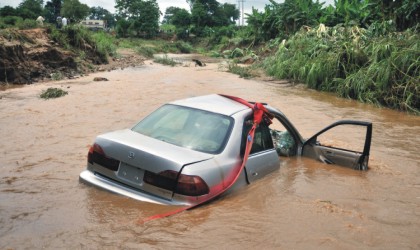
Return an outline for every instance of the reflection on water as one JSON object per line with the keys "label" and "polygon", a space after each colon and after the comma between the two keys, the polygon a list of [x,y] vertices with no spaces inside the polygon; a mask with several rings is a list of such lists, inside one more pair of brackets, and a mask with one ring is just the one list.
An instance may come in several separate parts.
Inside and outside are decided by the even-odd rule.
{"label": "reflection on water", "polygon": [[[215,248],[252,249],[264,247],[270,249],[367,249],[419,249],[418,230],[420,226],[420,212],[419,177],[420,157],[417,153],[417,147],[420,143],[420,118],[402,113],[375,107],[288,85],[241,79],[237,76],[220,71],[217,63],[210,63],[205,67],[196,67],[192,64],[181,67],[167,67],[150,62],[139,68],[95,74],[109,78],[108,82],[93,82],[93,75],[75,80],[38,84],[2,91],[0,102],[0,167],[0,249],[15,248],[153,248]],[[280,170],[259,181],[236,192],[225,195],[207,204],[171,217],[141,224],[142,219],[154,214],[169,211],[173,208],[139,202],[79,183],[78,174],[85,168],[87,149],[97,134],[129,127],[163,103],[177,99],[211,93],[221,93],[238,96],[250,100],[267,102],[283,111],[306,138],[338,119],[354,119],[372,121],[374,125],[370,170],[363,172],[326,165],[306,158],[282,158]],[[45,101],[37,97],[47,87],[65,87],[68,95],[58,99]],[[358,135],[346,131],[344,144],[351,145]]]}
{"label": "reflection on water", "polygon": [[21,88],[25,86],[26,85],[22,85],[8,84],[0,84],[0,94],[2,90],[3,91],[11,89],[20,88]]}

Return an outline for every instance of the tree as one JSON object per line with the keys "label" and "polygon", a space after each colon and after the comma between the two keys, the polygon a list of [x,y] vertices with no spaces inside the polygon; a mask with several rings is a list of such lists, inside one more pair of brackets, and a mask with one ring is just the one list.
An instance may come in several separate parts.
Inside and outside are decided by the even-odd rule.
{"label": "tree", "polygon": [[84,19],[88,16],[89,12],[90,9],[88,5],[80,3],[79,0],[63,0],[63,3],[61,11],[61,15],[70,19],[71,21],[72,22],[77,23]]}
{"label": "tree", "polygon": [[359,25],[363,19],[366,15],[366,12],[363,11],[364,7],[363,6],[365,3],[366,5],[368,1],[363,2],[359,0],[335,0],[335,7],[336,11],[337,23],[342,23],[346,25],[355,25],[353,24]]}
{"label": "tree", "polygon": [[224,3],[221,7],[220,9],[222,10],[223,17],[229,24],[233,24],[239,19],[240,13],[239,11],[234,4]]}
{"label": "tree", "polygon": [[[156,0],[116,0],[117,20],[118,20],[117,24],[123,24],[117,29],[121,30],[121,34],[127,34],[137,36],[144,36],[149,38],[154,36],[157,34],[159,27],[159,21],[160,13],[158,5]],[[129,23],[128,29],[125,29],[127,22]],[[118,21],[123,20],[125,21]]]}
{"label": "tree", "polygon": [[89,18],[91,19],[98,20],[105,20],[106,23],[108,27],[112,27],[115,26],[115,19],[114,15],[107,10],[99,6],[97,7],[91,7],[90,10]]}
{"label": "tree", "polygon": [[46,21],[51,23],[55,23],[58,16],[60,16],[60,14],[62,6],[62,0],[52,0],[47,2],[44,9],[45,17]]}
{"label": "tree", "polygon": [[185,9],[180,8],[176,7],[170,7],[166,9],[164,18],[162,23],[168,25],[172,25],[175,27],[172,29],[176,31],[177,38],[186,38],[189,36],[189,32],[191,23],[191,14]]}
{"label": "tree", "polygon": [[366,13],[363,20],[366,26],[370,25],[376,22],[393,22],[398,31],[402,31],[406,29],[414,26],[418,24],[420,16],[418,13],[420,13],[420,1],[400,0],[368,0],[363,7],[363,9]]}
{"label": "tree", "polygon": [[395,11],[397,28],[399,30],[404,30],[408,28],[414,27],[419,24],[420,20],[420,1],[400,0],[398,2],[399,4]]}
{"label": "tree", "polygon": [[277,5],[279,6],[278,11],[276,14],[280,19],[276,22],[277,27],[278,27],[288,35],[293,34],[303,26],[305,25],[310,26],[316,25],[319,19],[322,15],[322,4],[317,0],[314,2],[311,0],[285,0],[284,4]]}
{"label": "tree", "polygon": [[322,5],[318,0],[314,1],[310,0],[285,0],[284,3],[277,3],[272,0],[270,0],[271,5],[266,5],[264,14],[254,10],[252,14],[248,16],[248,27],[253,35],[264,40],[272,39],[279,36],[282,37],[286,37],[293,34],[303,26],[305,25],[310,26],[316,25],[323,14]]}
{"label": "tree", "polygon": [[192,17],[192,21],[196,29],[200,30],[205,27],[214,27],[215,25],[214,15],[217,11],[218,8],[220,4],[215,0],[195,0],[192,6],[191,13]]}
{"label": "tree", "polygon": [[175,25],[175,26],[180,27],[178,26],[184,27],[188,27],[191,23],[191,15],[187,10],[177,7],[170,7],[166,9],[164,18],[163,19],[163,23]]}
{"label": "tree", "polygon": [[17,10],[17,14],[23,18],[26,19],[35,19],[39,16],[43,14],[43,0],[25,0],[18,6]]}
{"label": "tree", "polygon": [[186,0],[186,1],[189,5],[190,7],[190,9],[191,11],[195,2],[195,0]]}
{"label": "tree", "polygon": [[237,10],[235,5],[226,3],[222,5],[218,1],[214,0],[187,0],[191,7],[191,20],[194,27],[194,31],[198,36],[203,35],[203,31],[205,27],[213,28],[218,27],[227,26],[234,23],[239,17],[239,10]]}
{"label": "tree", "polygon": [[2,8],[0,8],[0,15],[1,17],[12,16],[17,16],[17,10],[14,8],[10,6],[5,6]]}

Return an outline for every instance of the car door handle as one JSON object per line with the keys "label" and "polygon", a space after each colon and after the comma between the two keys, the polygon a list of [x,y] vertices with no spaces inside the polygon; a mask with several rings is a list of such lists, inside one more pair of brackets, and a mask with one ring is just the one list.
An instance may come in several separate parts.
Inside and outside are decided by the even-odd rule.
{"label": "car door handle", "polygon": [[330,156],[334,156],[334,152],[330,151],[325,151],[325,154]]}
{"label": "car door handle", "polygon": [[327,159],[324,159],[324,162],[327,164],[333,164],[333,162]]}
{"label": "car door handle", "polygon": [[320,158],[321,162],[323,162],[327,164],[333,164],[335,163],[325,157],[321,155]]}

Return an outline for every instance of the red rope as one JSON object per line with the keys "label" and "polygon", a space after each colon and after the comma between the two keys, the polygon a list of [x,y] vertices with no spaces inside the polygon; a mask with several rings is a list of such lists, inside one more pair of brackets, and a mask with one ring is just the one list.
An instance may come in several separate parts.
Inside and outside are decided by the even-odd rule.
{"label": "red rope", "polygon": [[197,204],[180,208],[175,210],[164,213],[158,214],[151,216],[139,221],[140,224],[153,220],[170,216],[192,208],[193,208],[206,202],[221,194],[227,190],[236,182],[245,166],[247,162],[252,146],[254,138],[254,134],[257,127],[261,122],[264,118],[267,122],[271,123],[271,120],[273,117],[264,106],[263,104],[259,103],[252,104],[243,99],[237,97],[225,95],[220,95],[222,96],[231,99],[249,107],[253,109],[254,122],[247,136],[245,152],[242,163],[234,175],[235,177],[227,187],[209,197],[205,200]]}

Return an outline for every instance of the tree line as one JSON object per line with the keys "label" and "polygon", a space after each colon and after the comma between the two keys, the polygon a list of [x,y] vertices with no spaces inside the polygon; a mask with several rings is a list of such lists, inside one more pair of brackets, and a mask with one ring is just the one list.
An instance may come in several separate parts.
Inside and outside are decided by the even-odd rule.
{"label": "tree line", "polygon": [[[221,3],[216,0],[186,0],[190,8],[168,7],[163,14],[155,0],[115,0],[115,14],[99,6],[90,7],[75,0],[49,0],[44,4],[44,0],[25,0],[16,7],[6,6],[0,9],[0,14],[3,25],[13,25],[17,22],[27,19],[35,19],[39,16],[43,16],[47,22],[54,23],[59,15],[65,16],[74,22],[79,22],[84,18],[106,20],[109,27],[114,27],[120,37],[155,37],[162,29],[173,32],[180,38],[185,38],[192,34],[199,37],[227,35],[232,37],[238,28],[235,24],[240,17],[240,13],[235,4]],[[314,26],[321,23],[331,27],[338,25],[356,25],[360,27],[368,27],[373,24],[378,23],[389,22],[398,32],[419,24],[420,0],[335,0],[333,5],[325,6],[323,2],[310,0],[286,0],[281,3],[277,1],[271,0],[262,11],[253,9],[251,13],[246,15],[247,25],[240,28],[246,30],[240,34],[252,37],[257,41],[266,41],[280,37],[288,37],[304,26]],[[162,24],[158,23],[163,15]]]}
{"label": "tree line", "polygon": [[[69,18],[70,22],[77,23],[86,18],[100,20],[105,20],[108,26],[114,28],[120,37],[142,37],[153,38],[159,33],[160,29],[159,21],[162,14],[156,0],[115,0],[115,7],[116,13],[112,14],[107,10],[100,6],[94,7],[90,7],[82,3],[78,0],[51,0],[46,2],[44,6],[44,0],[25,0],[17,7],[5,6],[0,9],[0,28],[4,28],[10,26],[14,26],[18,23],[26,20],[33,21],[39,16],[43,16],[46,22],[55,23],[58,16],[64,16]],[[203,30],[217,27],[228,26],[235,23],[239,16],[239,12],[234,5],[226,3],[222,4],[214,0],[187,0],[190,6],[190,10],[183,9],[176,7],[169,7],[164,14],[163,24],[173,25],[175,31],[181,38],[192,32],[201,37],[206,34]]]}
{"label": "tree line", "polygon": [[92,7],[82,3],[78,0],[51,0],[46,2],[44,6],[44,0],[25,0],[16,7],[6,6],[0,9],[0,28],[4,28],[16,26],[24,28],[31,28],[37,25],[35,21],[37,17],[42,16],[47,23],[55,24],[58,16],[67,17],[71,23],[78,23],[85,18],[100,20],[105,20],[109,27],[115,26],[115,17],[112,13],[100,6]]}
{"label": "tree line", "polygon": [[272,39],[280,36],[287,37],[294,33],[304,26],[315,26],[322,23],[329,27],[333,27],[337,25],[352,26],[358,26],[362,28],[367,28],[372,25],[379,23],[387,22],[394,27],[396,31],[402,31],[417,25],[419,21],[420,5],[420,0],[334,0],[334,6],[330,5],[326,7],[320,1],[304,0],[285,0],[283,4],[270,0],[270,4],[266,6],[264,11],[260,12],[254,9],[252,14],[248,15],[248,26],[252,35],[264,40]]}

